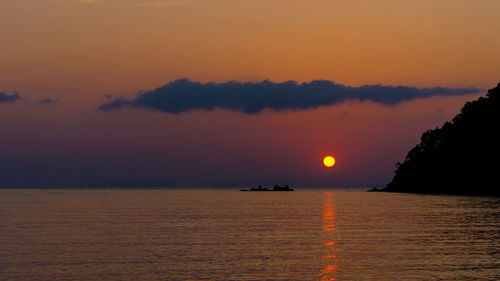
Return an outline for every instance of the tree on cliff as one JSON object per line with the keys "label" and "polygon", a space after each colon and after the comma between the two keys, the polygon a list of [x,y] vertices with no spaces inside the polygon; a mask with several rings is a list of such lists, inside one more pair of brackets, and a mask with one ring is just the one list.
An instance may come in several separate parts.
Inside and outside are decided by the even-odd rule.
{"label": "tree on cliff", "polygon": [[500,195],[500,112],[500,82],[497,87],[489,90],[487,95],[471,102],[467,102],[458,115],[453,118],[452,122],[446,122],[442,127],[427,131],[422,134],[420,143],[409,151],[403,163],[397,163],[394,177],[384,190],[394,192],[431,193],[474,195]]}

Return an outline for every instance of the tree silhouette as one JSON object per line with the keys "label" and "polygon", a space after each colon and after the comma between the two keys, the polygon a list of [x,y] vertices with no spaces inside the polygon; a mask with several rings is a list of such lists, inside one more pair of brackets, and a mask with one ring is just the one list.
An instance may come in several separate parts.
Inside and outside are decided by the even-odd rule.
{"label": "tree silhouette", "polygon": [[451,122],[445,122],[442,127],[427,131],[422,134],[420,143],[409,151],[403,163],[397,163],[394,177],[384,190],[394,192],[435,193],[444,194],[479,195],[500,195],[500,187],[498,180],[500,149],[500,136],[499,132],[500,118],[500,82],[497,87],[489,90],[486,96],[465,104],[460,113],[453,118]]}

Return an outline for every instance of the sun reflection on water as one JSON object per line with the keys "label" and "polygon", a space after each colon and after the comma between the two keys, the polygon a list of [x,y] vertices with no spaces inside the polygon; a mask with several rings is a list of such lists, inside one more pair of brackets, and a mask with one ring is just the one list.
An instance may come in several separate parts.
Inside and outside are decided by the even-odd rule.
{"label": "sun reflection on water", "polygon": [[325,254],[321,256],[325,261],[325,266],[321,269],[320,276],[320,281],[331,281],[336,280],[336,273],[338,272],[338,268],[335,263],[337,256],[337,252],[339,249],[335,246],[337,245],[336,238],[336,234],[337,226],[335,218],[335,207],[333,198],[334,192],[324,192],[324,196],[322,220],[323,235],[324,237],[322,242],[325,247]]}

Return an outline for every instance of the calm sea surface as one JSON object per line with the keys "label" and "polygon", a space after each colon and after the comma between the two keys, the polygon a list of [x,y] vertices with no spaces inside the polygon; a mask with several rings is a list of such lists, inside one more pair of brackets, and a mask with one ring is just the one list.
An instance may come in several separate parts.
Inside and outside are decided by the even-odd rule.
{"label": "calm sea surface", "polygon": [[293,192],[241,192],[234,190],[0,190],[0,280],[500,280],[500,198],[440,196],[335,191],[331,190],[300,190]]}

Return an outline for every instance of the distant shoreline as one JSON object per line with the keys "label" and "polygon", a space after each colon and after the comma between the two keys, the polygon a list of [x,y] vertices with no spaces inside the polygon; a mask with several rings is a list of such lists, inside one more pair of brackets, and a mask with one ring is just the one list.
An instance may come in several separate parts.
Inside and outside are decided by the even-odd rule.
{"label": "distant shoreline", "polygon": [[[241,186],[236,185],[232,186],[4,186],[0,187],[0,190],[16,189],[23,190],[35,189],[44,190],[42,189],[51,190],[61,190],[65,189],[70,190],[74,189],[75,190],[96,189],[94,190],[103,189],[120,189],[124,190],[131,189],[143,189],[148,190],[161,189],[168,190],[166,189],[178,190],[182,189],[191,190],[216,189],[240,191]],[[366,191],[366,187],[355,187],[351,188],[347,187],[332,187],[300,186],[295,189],[306,190],[324,190],[343,191],[362,192]]]}
{"label": "distant shoreline", "polygon": [[494,194],[482,193],[484,194],[478,193],[443,193],[437,192],[433,193],[427,192],[418,192],[400,191],[396,191],[388,190],[385,188],[373,188],[365,191],[367,192],[371,192],[392,193],[410,194],[427,195],[432,195],[453,196],[459,196],[480,197],[500,197],[500,194]]}

